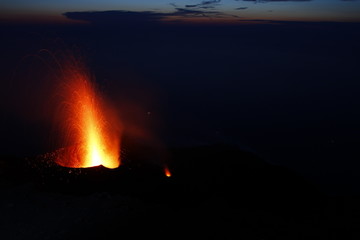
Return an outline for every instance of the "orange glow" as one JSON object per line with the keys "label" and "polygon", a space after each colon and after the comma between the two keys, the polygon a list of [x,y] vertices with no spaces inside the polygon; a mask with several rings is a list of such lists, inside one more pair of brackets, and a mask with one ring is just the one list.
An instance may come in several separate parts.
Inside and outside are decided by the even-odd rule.
{"label": "orange glow", "polygon": [[64,167],[83,168],[102,165],[108,168],[117,168],[120,164],[120,126],[110,106],[104,100],[96,90],[95,85],[90,76],[83,68],[77,64],[66,66],[69,68],[63,72],[65,79],[60,91],[62,100],[59,119],[64,142],[66,146],[57,152],[56,163]]}
{"label": "orange glow", "polygon": [[168,167],[165,167],[164,170],[165,174],[167,177],[171,177],[172,176],[170,171]]}

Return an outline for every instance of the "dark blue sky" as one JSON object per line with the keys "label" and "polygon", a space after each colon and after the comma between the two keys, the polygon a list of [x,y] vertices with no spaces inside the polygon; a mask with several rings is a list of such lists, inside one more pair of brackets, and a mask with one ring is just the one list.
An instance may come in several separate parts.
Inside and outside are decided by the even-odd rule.
{"label": "dark blue sky", "polygon": [[[180,8],[182,9],[209,12],[216,12],[217,14],[210,17],[206,14],[196,16],[197,20],[201,19],[209,21],[239,18],[243,20],[252,20],[256,19],[267,20],[314,21],[341,21],[360,22],[360,1],[354,0],[250,0],[177,0],[173,1],[165,0],[150,1],[140,0],[125,0],[121,1],[109,0],[99,1],[93,0],[89,1],[81,0],[65,0],[61,1],[53,0],[35,0],[31,1],[23,0],[6,0],[0,2],[1,15],[0,19],[4,20],[16,20],[30,18],[34,20],[39,19],[49,19],[50,17],[54,20],[67,19],[60,14],[65,12],[80,11],[98,11],[115,10],[138,11],[150,11],[164,13],[170,13],[175,11]],[[183,20],[190,20],[187,18],[179,18]]]}

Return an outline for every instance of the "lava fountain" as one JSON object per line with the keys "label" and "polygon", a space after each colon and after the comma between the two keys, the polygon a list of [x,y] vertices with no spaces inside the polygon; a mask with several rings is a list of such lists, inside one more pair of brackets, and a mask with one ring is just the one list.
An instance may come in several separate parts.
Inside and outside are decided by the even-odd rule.
{"label": "lava fountain", "polygon": [[71,61],[71,64],[65,64],[66,66],[62,68],[62,79],[58,91],[57,97],[60,97],[60,108],[56,117],[56,121],[58,126],[61,142],[64,147],[56,151],[55,158],[56,163],[64,167],[79,168],[84,168],[102,165],[108,168],[117,168],[120,164],[120,138],[121,126],[118,121],[114,109],[110,105],[97,90],[94,80],[85,67],[77,61]]}
{"label": "lava fountain", "polygon": [[164,172],[166,177],[171,177],[172,175],[169,168],[166,166],[165,165]]}

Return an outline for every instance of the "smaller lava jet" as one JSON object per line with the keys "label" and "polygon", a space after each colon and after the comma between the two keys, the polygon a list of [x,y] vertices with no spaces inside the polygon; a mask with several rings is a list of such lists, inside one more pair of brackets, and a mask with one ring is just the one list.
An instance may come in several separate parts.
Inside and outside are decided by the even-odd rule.
{"label": "smaller lava jet", "polygon": [[167,177],[171,177],[172,175],[168,167],[167,166],[164,168],[164,172]]}
{"label": "smaller lava jet", "polygon": [[56,95],[60,97],[60,106],[56,121],[58,126],[62,146],[65,146],[58,150],[55,159],[56,163],[64,167],[79,168],[84,168],[102,165],[108,168],[117,168],[120,164],[120,145],[121,125],[114,110],[110,105],[97,90],[94,80],[81,62],[70,58],[62,68],[60,86]]}

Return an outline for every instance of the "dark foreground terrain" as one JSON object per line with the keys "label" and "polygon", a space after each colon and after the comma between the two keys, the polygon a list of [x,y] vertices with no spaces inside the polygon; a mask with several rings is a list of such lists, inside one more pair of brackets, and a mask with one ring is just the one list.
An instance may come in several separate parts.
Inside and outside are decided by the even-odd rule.
{"label": "dark foreground terrain", "polygon": [[[266,163],[254,155],[230,146],[215,145],[199,147],[175,149],[170,151],[168,163],[173,175],[169,178],[165,177],[162,168],[152,164],[125,160],[120,168],[111,170],[100,167],[85,169],[72,169],[60,167],[37,159],[21,159],[1,158],[1,176],[0,221],[1,239],[194,239],[359,239],[360,210],[357,197],[329,197],[322,193],[317,187],[290,170]],[[142,154],[130,154],[126,157],[135,159]]]}

